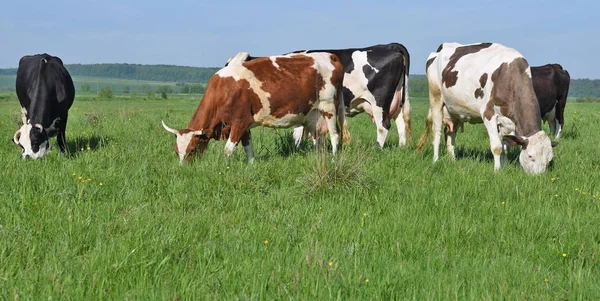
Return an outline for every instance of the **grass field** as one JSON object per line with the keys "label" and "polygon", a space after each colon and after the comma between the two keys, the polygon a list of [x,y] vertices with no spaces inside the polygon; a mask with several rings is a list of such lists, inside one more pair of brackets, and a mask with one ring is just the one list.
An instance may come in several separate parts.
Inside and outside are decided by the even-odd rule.
{"label": "grass field", "polygon": [[[541,176],[527,176],[518,163],[516,151],[511,152],[511,162],[495,175],[487,137],[483,125],[469,125],[457,137],[457,161],[451,162],[443,151],[439,162],[432,165],[432,148],[429,142],[421,155],[413,147],[397,148],[397,134],[394,127],[383,150],[374,150],[375,128],[364,114],[349,120],[353,141],[331,163],[331,154],[317,152],[308,144],[298,151],[290,147],[290,130],[253,129],[255,164],[247,164],[241,146],[228,161],[223,152],[224,142],[212,142],[204,157],[181,167],[173,150],[174,136],[161,129],[161,118],[172,127],[185,127],[199,100],[137,101],[125,100],[75,102],[70,112],[67,134],[70,155],[61,158],[56,149],[41,161],[19,160],[19,148],[10,141],[20,118],[17,100],[0,101],[0,167],[0,292],[2,299],[128,300],[133,299],[168,300],[293,299],[386,300],[399,299],[434,300],[531,299],[535,300],[600,299],[600,109],[600,104],[568,103],[565,130],[555,151],[554,166]],[[427,102],[413,98],[413,143],[423,131]]]}

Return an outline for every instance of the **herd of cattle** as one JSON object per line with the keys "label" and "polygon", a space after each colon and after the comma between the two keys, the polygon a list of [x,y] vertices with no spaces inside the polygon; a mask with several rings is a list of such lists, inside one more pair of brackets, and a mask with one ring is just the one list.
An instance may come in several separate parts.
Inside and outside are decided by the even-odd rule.
{"label": "herd of cattle", "polygon": [[[407,49],[402,44],[392,43],[356,49],[300,51],[268,57],[253,57],[243,51],[239,53],[209,79],[203,98],[186,129],[172,129],[162,122],[163,128],[176,136],[175,150],[181,163],[191,160],[204,151],[210,139],[226,140],[225,151],[229,157],[241,140],[249,161],[253,161],[251,128],[259,126],[279,128],[294,127],[294,138],[297,146],[306,135],[314,140],[329,132],[333,153],[337,152],[340,143],[350,141],[346,118],[364,112],[370,115],[377,130],[376,145],[383,147],[393,118],[397,126],[400,147],[411,141],[411,110],[408,92],[410,58]],[[454,159],[454,146],[457,130],[463,128],[465,122],[485,124],[494,158],[494,169],[498,171],[504,162],[510,146],[521,146],[520,162],[526,173],[543,173],[553,158],[552,148],[556,145],[542,129],[542,119],[549,123],[551,134],[558,139],[564,124],[564,112],[570,80],[569,73],[556,63],[532,68],[522,55],[515,50],[496,43],[469,44],[445,43],[428,56],[426,64],[430,105],[425,130],[417,146],[417,151],[421,150],[431,130],[433,134],[433,161],[438,161],[439,146],[443,129],[449,156]],[[75,90],[72,80],[59,57],[42,54],[22,57],[17,71],[16,90],[21,107],[23,125],[14,133],[13,142],[22,147],[22,158],[42,158],[49,147],[49,137],[57,136],[60,151],[65,152],[65,133],[68,111],[74,101]]]}

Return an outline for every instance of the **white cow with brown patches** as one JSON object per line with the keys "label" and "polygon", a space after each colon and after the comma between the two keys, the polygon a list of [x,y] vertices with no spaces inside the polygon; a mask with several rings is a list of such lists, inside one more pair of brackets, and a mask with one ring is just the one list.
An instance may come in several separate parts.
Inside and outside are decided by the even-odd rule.
{"label": "white cow with brown patches", "polygon": [[299,126],[305,126],[312,132],[316,131],[316,121],[322,116],[327,121],[333,153],[336,154],[340,138],[340,128],[344,122],[344,105],[342,97],[343,68],[337,56],[329,53],[310,53],[308,54],[291,54],[261,58],[246,62],[232,58],[234,62],[220,70],[210,78],[204,96],[186,129],[175,130],[162,123],[164,128],[177,136],[175,151],[178,155],[181,163],[194,158],[193,154],[200,154],[206,147],[210,139],[227,140],[225,151],[228,157],[232,154],[237,144],[241,140],[249,161],[253,162],[250,129],[257,126],[280,128]]}
{"label": "white cow with brown patches", "polygon": [[484,123],[490,140],[490,147],[494,157],[494,171],[499,170],[506,159],[507,147],[514,145],[521,146],[520,162],[527,173],[538,174],[544,172],[553,158],[552,147],[555,145],[542,130],[539,106],[532,84],[530,67],[522,55],[515,50],[496,43],[488,43],[465,45],[454,43],[443,43],[435,53],[431,53],[427,61],[426,70],[429,86],[430,110],[425,131],[420,140],[417,150],[422,148],[429,131],[433,127],[434,162],[438,160],[439,146],[443,124],[447,124],[447,151],[454,160],[454,144],[457,125],[461,126],[464,122],[475,123]]}

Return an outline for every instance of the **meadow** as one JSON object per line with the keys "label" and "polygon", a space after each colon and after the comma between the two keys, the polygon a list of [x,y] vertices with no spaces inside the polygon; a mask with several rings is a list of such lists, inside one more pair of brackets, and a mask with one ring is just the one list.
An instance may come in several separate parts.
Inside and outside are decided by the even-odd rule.
{"label": "meadow", "polygon": [[600,107],[597,103],[567,103],[565,131],[554,151],[554,164],[544,175],[526,176],[518,162],[518,150],[511,151],[510,162],[495,174],[484,125],[468,125],[456,138],[457,161],[451,161],[442,150],[440,161],[433,165],[431,142],[419,154],[413,149],[424,127],[427,100],[413,98],[413,146],[400,148],[394,124],[384,149],[374,149],[375,130],[369,117],[363,114],[349,120],[353,141],[335,157],[306,143],[297,151],[291,144],[291,130],[253,129],[255,164],[248,164],[241,146],[228,161],[223,153],[224,143],[212,141],[203,157],[181,167],[172,148],[176,138],[161,127],[160,120],[175,128],[185,128],[200,98],[145,100],[119,96],[110,101],[75,101],[69,116],[67,135],[69,155],[61,156],[53,139],[54,150],[41,161],[20,160],[20,149],[11,140],[20,119],[18,102],[12,94],[0,99],[0,185],[0,296],[4,299],[122,300],[137,299],[166,300],[258,300],[289,299],[390,300],[394,299],[439,300],[525,299],[544,300],[571,299],[600,300]]}

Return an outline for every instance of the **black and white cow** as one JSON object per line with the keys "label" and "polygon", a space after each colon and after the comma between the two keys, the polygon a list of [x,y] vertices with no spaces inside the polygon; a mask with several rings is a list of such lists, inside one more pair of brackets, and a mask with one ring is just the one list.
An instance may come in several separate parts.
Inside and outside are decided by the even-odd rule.
{"label": "black and white cow", "polygon": [[16,92],[21,106],[22,120],[23,124],[20,129],[15,132],[13,139],[14,143],[22,147],[22,159],[29,157],[36,159],[43,157],[48,150],[50,137],[57,136],[57,141],[61,152],[65,152],[65,132],[67,121],[68,111],[74,101],[75,91],[73,81],[60,58],[46,54],[38,54],[21,58],[17,72],[16,85]]}
{"label": "black and white cow", "polygon": [[[338,56],[344,67],[343,96],[346,107],[346,115],[352,117],[362,112],[366,112],[372,117],[377,129],[377,144],[383,148],[391,124],[391,119],[395,119],[398,130],[400,146],[404,145],[411,140],[410,121],[410,104],[408,94],[408,82],[410,63],[409,53],[403,45],[396,43],[382,45],[377,45],[364,48],[341,49],[335,50],[311,50],[297,51],[297,53],[328,52]],[[229,64],[240,63],[257,58],[244,52],[240,52],[226,63]],[[293,130],[296,143],[300,141],[303,131],[302,126]]]}
{"label": "black and white cow", "polygon": [[564,112],[567,100],[570,81],[570,75],[560,64],[548,64],[543,66],[531,67],[533,86],[539,103],[542,120],[548,122],[550,129],[551,135],[558,139],[564,124]]}
{"label": "black and white cow", "polygon": [[457,128],[465,122],[474,123],[484,123],[490,140],[490,147],[494,157],[494,170],[499,170],[505,160],[507,147],[511,145],[521,145],[520,162],[526,172],[536,174],[544,172],[553,158],[552,148],[554,145],[541,127],[541,119],[539,105],[533,87],[530,68],[524,57],[515,50],[496,43],[486,43],[466,45],[455,43],[443,43],[436,52],[431,53],[426,64],[426,71],[429,84],[430,112],[427,119],[426,128],[416,149],[421,150],[433,123],[434,162],[438,160],[439,146],[443,124],[447,124],[447,151],[454,160],[454,142]]}

